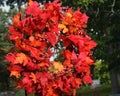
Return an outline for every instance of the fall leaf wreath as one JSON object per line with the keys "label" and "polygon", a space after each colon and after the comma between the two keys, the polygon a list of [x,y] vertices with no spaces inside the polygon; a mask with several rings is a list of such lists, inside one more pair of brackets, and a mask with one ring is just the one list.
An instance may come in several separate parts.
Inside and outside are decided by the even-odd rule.
{"label": "fall leaf wreath", "polygon": [[[84,29],[87,27],[88,15],[87,17],[85,13],[80,12],[79,8],[78,10],[73,12],[72,8],[61,7],[61,3],[58,2],[58,0],[54,0],[56,1],[49,3],[45,3],[45,4],[41,6],[35,1],[30,1],[24,13],[20,13],[20,12],[14,16],[12,20],[13,24],[9,26],[9,30],[10,34],[9,36],[10,40],[12,40],[14,44],[14,52],[10,52],[6,57],[6,58],[10,63],[9,67],[8,65],[8,69],[10,72],[10,76],[14,77],[14,78],[17,83],[17,88],[22,88],[26,90],[27,94],[33,93],[37,96],[58,96],[62,93],[66,93],[66,94],[70,95],[74,93],[75,95],[75,89],[79,88],[82,84],[87,84],[92,83],[92,81],[90,71],[91,66],[94,62],[91,51],[96,45],[96,44],[86,33]],[[57,49],[61,44],[63,50],[60,53],[61,58],[62,56],[62,60],[55,60],[51,61],[50,58],[55,54]]]}

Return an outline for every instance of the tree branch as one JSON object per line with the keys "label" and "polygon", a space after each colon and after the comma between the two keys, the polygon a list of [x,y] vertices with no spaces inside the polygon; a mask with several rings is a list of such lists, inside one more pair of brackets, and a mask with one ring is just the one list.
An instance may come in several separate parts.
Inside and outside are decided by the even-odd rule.
{"label": "tree branch", "polygon": [[117,0],[113,0],[113,2],[111,6],[111,12],[114,13],[114,8],[116,1]]}

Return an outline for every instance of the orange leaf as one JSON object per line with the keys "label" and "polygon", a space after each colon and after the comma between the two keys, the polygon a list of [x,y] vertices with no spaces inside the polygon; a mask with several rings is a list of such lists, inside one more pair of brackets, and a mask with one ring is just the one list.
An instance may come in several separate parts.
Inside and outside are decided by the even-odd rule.
{"label": "orange leaf", "polygon": [[20,77],[20,73],[17,71],[11,71],[10,76],[16,76],[14,77],[19,78]]}
{"label": "orange leaf", "polygon": [[39,68],[40,67],[49,66],[48,63],[42,62],[37,64]]}
{"label": "orange leaf", "polygon": [[32,72],[31,71],[30,77],[31,77],[33,82],[36,83],[37,81],[36,82],[36,77],[34,73]]}
{"label": "orange leaf", "polygon": [[60,24],[59,23],[58,28],[63,29],[63,33],[64,33],[68,32],[68,28],[63,24]]}
{"label": "orange leaf", "polygon": [[15,25],[20,21],[20,16],[21,16],[19,12],[18,14],[16,14],[13,18],[13,20],[12,20]]}
{"label": "orange leaf", "polygon": [[66,16],[70,18],[72,17],[72,14],[69,12],[68,13],[67,11]]}
{"label": "orange leaf", "polygon": [[64,69],[63,65],[59,62],[53,62],[53,65],[56,70],[55,72],[62,71]]}
{"label": "orange leaf", "polygon": [[33,1],[31,0],[29,0],[28,5],[32,5],[33,3]]}
{"label": "orange leaf", "polygon": [[54,92],[56,91],[51,88],[49,88],[47,92],[46,96],[59,96],[57,92]]}
{"label": "orange leaf", "polygon": [[38,40],[36,40],[34,36],[30,36],[29,39],[31,45],[35,47],[37,47],[41,46],[41,42]]}
{"label": "orange leaf", "polygon": [[94,60],[89,57],[86,57],[86,60],[85,60],[87,64],[93,64],[94,62]]}
{"label": "orange leaf", "polygon": [[27,56],[23,53],[17,53],[17,56],[14,62],[14,64],[19,64],[17,63],[21,64],[22,64],[22,62],[24,67],[28,62]]}

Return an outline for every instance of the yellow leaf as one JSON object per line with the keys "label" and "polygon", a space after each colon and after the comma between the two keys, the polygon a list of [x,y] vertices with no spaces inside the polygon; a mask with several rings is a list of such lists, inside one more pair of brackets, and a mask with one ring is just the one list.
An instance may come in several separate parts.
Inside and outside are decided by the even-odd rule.
{"label": "yellow leaf", "polygon": [[58,27],[59,28],[63,29],[63,28],[67,27],[63,24],[59,24]]}
{"label": "yellow leaf", "polygon": [[53,62],[53,67],[57,70],[54,72],[62,71],[64,69],[63,65],[59,62]]}
{"label": "yellow leaf", "polygon": [[68,32],[68,28],[65,27],[63,30],[63,33],[67,33]]}
{"label": "yellow leaf", "polygon": [[60,24],[59,23],[58,28],[63,29],[63,33],[64,33],[68,32],[68,28],[63,24]]}

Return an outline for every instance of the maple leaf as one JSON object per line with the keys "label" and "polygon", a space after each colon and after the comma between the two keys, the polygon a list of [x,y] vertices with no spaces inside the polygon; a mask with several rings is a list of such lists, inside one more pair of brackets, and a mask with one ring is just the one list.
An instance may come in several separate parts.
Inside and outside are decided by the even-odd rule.
{"label": "maple leaf", "polygon": [[15,15],[12,19],[12,21],[15,27],[20,28],[22,27],[22,24],[20,20],[21,16],[21,14],[19,13]]}
{"label": "maple leaf", "polygon": [[63,24],[59,24],[58,27],[59,28],[64,30],[61,32],[66,33],[69,31],[67,27]]}
{"label": "maple leaf", "polygon": [[35,1],[34,1],[32,2],[31,2],[29,6],[28,6],[26,10],[26,14],[34,16],[37,16],[40,12],[41,9],[40,9],[39,5],[40,4]]}
{"label": "maple leaf", "polygon": [[86,63],[92,65],[94,62],[93,58],[92,60],[88,55],[85,60]]}
{"label": "maple leaf", "polygon": [[45,87],[46,82],[47,83],[50,76],[50,74],[46,72],[38,72],[40,73],[36,74],[36,78],[38,82],[40,82],[41,85]]}
{"label": "maple leaf", "polygon": [[38,61],[40,58],[40,51],[37,49],[33,47],[29,47],[31,48],[29,49],[32,57],[36,58]]}
{"label": "maple leaf", "polygon": [[16,56],[14,63],[15,64],[23,64],[24,67],[28,62],[28,59],[26,55],[23,53],[17,53]]}
{"label": "maple leaf", "polygon": [[32,5],[33,3],[33,1],[31,0],[29,0],[28,5]]}
{"label": "maple leaf", "polygon": [[17,66],[12,65],[8,67],[8,69],[10,72],[10,76],[15,76],[13,77],[19,78],[20,76],[20,72],[22,71],[22,67],[18,66]]}
{"label": "maple leaf", "polygon": [[75,52],[73,51],[71,55],[71,59],[73,64],[75,64],[76,63],[78,58],[77,57]]}
{"label": "maple leaf", "polygon": [[40,68],[48,67],[49,65],[49,64],[45,62],[40,62],[42,63],[38,63],[37,66]]}
{"label": "maple leaf", "polygon": [[47,32],[45,33],[47,37],[47,39],[51,44],[52,46],[56,46],[55,45],[57,41],[56,34],[52,32]]}
{"label": "maple leaf", "polygon": [[35,74],[32,72],[31,71],[30,77],[35,84],[37,82]]}
{"label": "maple leaf", "polygon": [[47,92],[46,96],[58,96],[60,95],[56,92],[55,91],[54,89],[50,87],[47,91]]}
{"label": "maple leaf", "polygon": [[26,70],[31,71],[35,71],[39,70],[39,68],[36,64],[32,62],[31,58],[28,58],[29,63],[27,63],[26,68]]}
{"label": "maple leaf", "polygon": [[87,84],[91,84],[92,83],[92,79],[90,74],[86,74],[83,78],[84,83]]}
{"label": "maple leaf", "polygon": [[15,76],[13,77],[19,78],[20,77],[20,73],[17,71],[11,71],[10,74],[10,76]]}
{"label": "maple leaf", "polygon": [[97,43],[92,40],[91,40],[87,42],[86,43],[87,46],[85,46],[85,50],[89,51],[90,50],[97,46]]}
{"label": "maple leaf", "polygon": [[10,37],[9,35],[10,40],[14,40],[23,38],[23,34],[20,33],[16,31],[14,27],[13,26],[9,26]]}
{"label": "maple leaf", "polygon": [[34,88],[32,80],[27,76],[23,78],[18,87],[23,88],[27,91],[28,94],[32,93],[34,90]]}
{"label": "maple leaf", "polygon": [[70,60],[71,58],[71,52],[69,50],[66,50],[62,51],[62,53],[66,59]]}
{"label": "maple leaf", "polygon": [[6,57],[5,55],[6,60],[12,63],[13,64],[16,57],[16,55],[12,53],[9,53]]}
{"label": "maple leaf", "polygon": [[42,44],[43,43],[38,40],[36,40],[34,36],[30,36],[29,38],[30,44],[31,46],[36,47],[40,47]]}
{"label": "maple leaf", "polygon": [[13,18],[13,23],[15,23],[15,24],[19,22],[20,20],[20,13],[16,14]]}
{"label": "maple leaf", "polygon": [[55,73],[59,71],[62,71],[64,69],[63,65],[59,62],[54,62],[52,63],[54,68],[56,69],[55,72]]}

